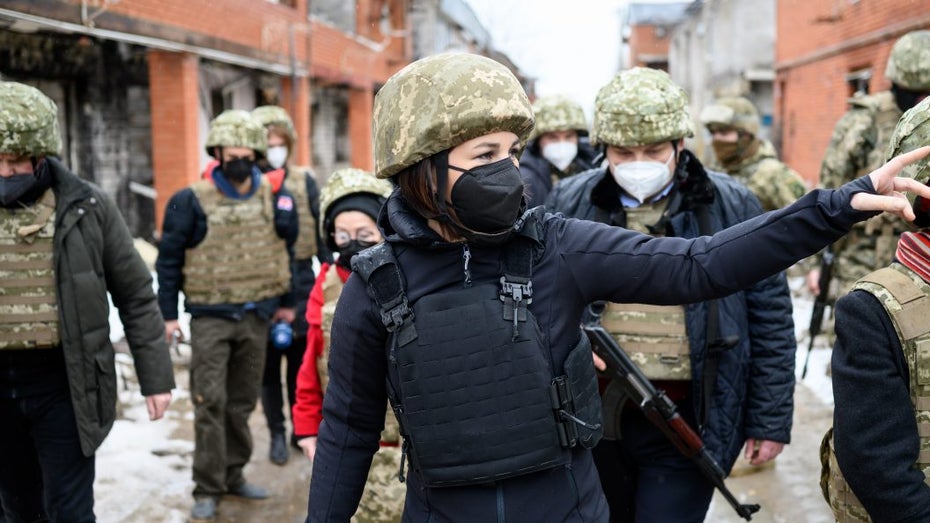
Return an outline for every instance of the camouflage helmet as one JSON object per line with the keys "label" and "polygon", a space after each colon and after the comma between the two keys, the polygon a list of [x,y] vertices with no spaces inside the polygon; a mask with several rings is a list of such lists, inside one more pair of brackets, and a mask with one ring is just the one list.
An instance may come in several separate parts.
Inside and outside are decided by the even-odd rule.
{"label": "camouflage helmet", "polygon": [[48,97],[36,88],[16,82],[0,82],[0,153],[35,156],[58,155],[61,147],[56,104]]}
{"label": "camouflage helmet", "polygon": [[606,85],[599,90],[595,102],[595,115],[591,137],[592,144],[637,146],[676,140],[693,136],[693,125],[687,109],[688,99],[684,90],[672,81],[669,75],[663,71],[648,68],[636,67],[619,73]]}
{"label": "camouflage helmet", "polygon": [[760,128],[760,119],[757,109],[751,101],[743,97],[725,97],[718,99],[712,104],[703,109],[700,116],[701,123],[705,126],[719,126],[737,129],[753,136],[757,136]]}
{"label": "camouflage helmet", "polygon": [[[899,155],[930,144],[930,96],[903,114],[894,131],[886,155],[887,160]],[[927,184],[930,179],[930,158],[925,158],[907,166],[900,175],[912,178],[921,183]],[[913,203],[915,197],[912,193],[908,193],[909,200]]]}
{"label": "camouflage helmet", "polygon": [[208,154],[213,155],[215,147],[240,147],[252,149],[257,153],[264,155],[267,145],[267,139],[266,130],[259,121],[251,116],[249,112],[242,110],[226,110],[216,117],[211,123],[207,137],[205,147]]}
{"label": "camouflage helmet", "polygon": [[265,105],[254,108],[250,114],[267,128],[268,126],[273,125],[283,128],[288,135],[291,142],[296,143],[296,131],[292,120],[284,108],[272,105]]}
{"label": "camouflage helmet", "polygon": [[930,90],[930,31],[926,30],[908,32],[896,42],[892,49],[886,66],[885,75],[890,81],[906,89],[916,91],[923,91]]}
{"label": "camouflage helmet", "polygon": [[426,158],[470,140],[493,132],[508,131],[515,133],[523,145],[533,128],[534,120],[532,109],[523,87],[509,69],[494,60],[478,55],[463,53],[443,53],[420,59],[408,65],[390,77],[375,97],[373,115],[373,131],[376,174],[380,178],[388,178]]}
{"label": "camouflage helmet", "polygon": [[[367,194],[379,199],[387,198],[391,194],[393,187],[389,181],[376,178],[371,172],[355,168],[343,168],[332,173],[321,191],[320,198],[320,225],[321,236],[330,244],[329,232],[335,216],[328,216],[327,212],[333,208],[333,204],[350,195]],[[336,246],[330,245],[332,249]]]}
{"label": "camouflage helmet", "polygon": [[587,123],[583,109],[580,104],[563,95],[556,94],[539,98],[532,106],[536,122],[531,138],[534,139],[545,133],[557,131],[574,130],[583,135],[588,134]]}

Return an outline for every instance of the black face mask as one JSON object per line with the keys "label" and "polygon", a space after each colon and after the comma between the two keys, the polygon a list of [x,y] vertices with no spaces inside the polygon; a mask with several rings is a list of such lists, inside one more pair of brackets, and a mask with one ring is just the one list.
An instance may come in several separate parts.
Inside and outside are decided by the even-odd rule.
{"label": "black face mask", "polygon": [[453,208],[458,219],[463,226],[472,231],[485,234],[499,234],[510,230],[521,212],[524,187],[519,169],[515,165],[510,157],[496,162],[466,170],[450,165],[449,168],[464,173],[453,185],[449,205]]}
{"label": "black face mask", "polygon": [[37,178],[34,173],[27,173],[23,174],[17,174],[7,177],[0,177],[0,205],[4,206],[8,206],[16,202],[32,188],[37,182]]}
{"label": "black face mask", "polygon": [[236,159],[224,163],[222,167],[222,172],[227,179],[234,183],[241,183],[250,178],[254,167],[254,162],[247,159]]}
{"label": "black face mask", "polygon": [[351,259],[357,254],[363,250],[376,244],[376,242],[366,241],[361,241],[357,239],[353,239],[347,244],[338,248],[339,256],[337,260],[337,264],[351,271]]}
{"label": "black face mask", "polygon": [[896,104],[901,111],[905,112],[918,104],[922,99],[928,95],[928,92],[913,91],[905,89],[895,84],[892,84],[891,91],[894,97]]}

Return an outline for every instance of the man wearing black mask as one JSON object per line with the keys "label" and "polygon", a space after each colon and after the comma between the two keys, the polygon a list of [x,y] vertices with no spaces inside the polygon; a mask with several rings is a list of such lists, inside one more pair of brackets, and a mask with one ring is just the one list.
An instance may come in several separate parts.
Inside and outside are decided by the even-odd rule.
{"label": "man wearing black mask", "polygon": [[[905,34],[894,45],[888,58],[885,76],[891,83],[891,89],[873,94],[853,97],[850,101],[850,109],[837,123],[821,166],[820,185],[825,188],[835,188],[882,164],[894,129],[902,114],[930,94],[930,31],[920,30]],[[837,262],[833,269],[836,297],[846,294],[860,277],[889,264],[892,260],[898,235],[906,229],[903,222],[885,217],[877,217],[854,227],[852,232],[834,247]],[[808,274],[808,287],[815,295],[830,289],[818,289],[819,269]]]}
{"label": "man wearing black mask", "polygon": [[56,104],[36,88],[13,82],[0,82],[0,279],[0,418],[3,422],[0,438],[0,521],[94,522],[95,452],[112,427],[116,413],[117,388],[113,348],[109,341],[107,292],[118,309],[151,420],[162,417],[170,401],[175,379],[149,271],[133,246],[132,237],[112,199],[98,187],[79,178],[57,159],[61,146]]}
{"label": "man wearing black mask", "polygon": [[284,187],[276,193],[255,163],[266,150],[266,129],[246,111],[228,109],[213,120],[206,142],[207,152],[217,160],[202,179],[175,194],[167,204],[156,266],[159,283],[158,299],[165,322],[166,338],[178,335],[178,292],[184,291],[186,311],[191,314],[191,395],[194,406],[195,447],[193,463],[194,499],[191,521],[213,521],[218,500],[225,494],[251,499],[264,499],[269,495],[264,489],[247,482],[241,473],[253,450],[248,420],[259,396],[265,359],[266,340],[270,323],[294,320],[294,293],[289,261],[298,229],[294,198]]}

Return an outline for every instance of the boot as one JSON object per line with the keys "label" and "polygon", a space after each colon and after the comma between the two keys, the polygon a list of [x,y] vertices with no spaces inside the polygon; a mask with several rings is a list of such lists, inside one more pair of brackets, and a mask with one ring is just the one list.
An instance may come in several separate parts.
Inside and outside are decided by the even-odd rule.
{"label": "boot", "polygon": [[286,438],[284,432],[272,432],[270,445],[269,458],[272,463],[283,466],[287,462],[289,455]]}

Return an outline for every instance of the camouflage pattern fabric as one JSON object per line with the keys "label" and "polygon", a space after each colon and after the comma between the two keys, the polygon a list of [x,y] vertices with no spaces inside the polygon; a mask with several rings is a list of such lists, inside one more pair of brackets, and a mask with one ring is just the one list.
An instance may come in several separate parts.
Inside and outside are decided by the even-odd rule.
{"label": "camouflage pattern fabric", "polygon": [[[616,339],[618,343],[650,380],[691,380],[690,346],[685,323],[685,308],[680,305],[666,306],[639,304],[627,304],[609,303],[601,318],[602,326]],[[626,228],[650,235],[648,227],[659,220],[667,202],[660,201],[625,209],[627,219]]]}
{"label": "camouflage pattern fabric", "polygon": [[885,75],[890,81],[908,90],[921,91],[930,90],[930,30],[912,31],[900,38],[893,47],[886,66]]}
{"label": "camouflage pattern fabric", "polygon": [[222,195],[211,180],[201,180],[190,186],[207,217],[207,232],[200,244],[186,251],[185,257],[183,290],[188,301],[194,304],[238,304],[266,299],[284,294],[290,287],[290,264],[285,242],[274,231],[272,192],[271,184],[262,176],[260,188],[252,197],[244,200],[233,199]]}
{"label": "camouflage pattern fabric", "polygon": [[[885,156],[887,160],[926,145],[930,144],[930,96],[906,112],[899,121],[893,133]],[[919,182],[926,184],[930,179],[930,159],[925,158],[908,166],[902,171],[901,176],[911,177]],[[914,195],[909,193],[909,197],[913,201]]]}
{"label": "camouflage pattern fabric", "polygon": [[0,153],[35,156],[58,155],[61,148],[61,142],[58,125],[56,104],[39,90],[27,85],[14,82],[0,82]]}
{"label": "camouflage pattern fabric", "polygon": [[[865,276],[854,285],[854,290],[863,290],[873,295],[883,306],[893,324],[908,366],[909,381],[908,385],[920,443],[920,449],[915,467],[923,472],[930,484],[930,323],[926,322],[927,312],[930,307],[930,285],[912,271],[899,263],[893,263],[889,266]],[[867,513],[846,483],[837,462],[833,445],[832,428],[825,437],[821,452],[821,459],[823,467],[821,485],[827,500],[830,504],[838,521],[870,521]]]}
{"label": "camouflage pattern fabric", "polygon": [[211,123],[205,145],[206,152],[213,157],[215,147],[239,147],[252,149],[260,154],[264,154],[267,148],[267,135],[264,126],[248,112],[243,110],[226,110],[215,118]]}
{"label": "camouflage pattern fabric", "polygon": [[55,196],[53,190],[48,189],[37,204],[26,208],[13,210],[0,207],[0,277],[4,283],[0,288],[0,351],[7,349],[29,349],[54,347],[60,342],[57,288],[53,259],[55,224]]}
{"label": "camouflage pattern fabric", "polygon": [[326,213],[333,203],[342,198],[357,193],[371,193],[382,198],[387,198],[393,190],[391,183],[377,178],[370,172],[355,168],[347,168],[334,171],[321,191],[320,200],[321,236],[325,237],[327,233],[322,222],[326,221]]}
{"label": "camouflage pattern fabric", "polygon": [[298,226],[299,234],[293,247],[295,260],[310,260],[318,251],[316,230],[317,222],[310,209],[310,200],[307,191],[306,177],[313,177],[309,169],[296,167],[287,169],[291,173],[287,180],[292,182],[285,185],[291,193],[295,202],[295,209],[298,215]]}
{"label": "camouflage pattern fabric", "polygon": [[653,69],[637,67],[620,72],[606,85],[599,90],[595,102],[595,113],[591,136],[592,145],[638,146],[671,141],[693,136],[693,126],[688,110],[688,97],[684,90],[672,81],[667,73]]}
{"label": "camouflage pattern fabric", "polygon": [[462,53],[443,53],[417,60],[394,74],[379,91],[375,98],[373,116],[375,171],[378,178],[387,178],[420,161],[471,139],[495,132],[506,131],[515,133],[523,146],[534,126],[532,107],[522,86],[510,70],[496,61],[477,55]]}
{"label": "camouflage pattern fabric", "polygon": [[563,95],[550,95],[538,99],[533,105],[533,111],[537,122],[530,139],[534,139],[546,133],[557,131],[575,130],[580,134],[588,134],[588,129],[584,111],[580,104]]}
{"label": "camouflage pattern fabric", "polygon": [[[886,153],[895,127],[902,114],[898,108],[891,92],[885,91],[872,95],[855,97],[850,100],[851,108],[838,122],[823,160],[820,175],[821,186],[825,188],[836,188],[847,182],[867,174],[884,163]],[[897,235],[906,228],[906,223],[890,214],[882,214],[867,221],[856,224],[848,235],[834,244],[836,263],[834,267],[835,296],[846,294],[855,281],[866,274],[891,262]]]}
{"label": "camouflage pattern fabric", "polygon": [[357,510],[352,519],[354,523],[399,523],[403,514],[406,495],[406,483],[401,483],[398,478],[398,473],[401,465],[402,453],[400,447],[381,446],[374,456],[364,491]]}
{"label": "camouflage pattern fabric", "polygon": [[744,159],[732,164],[718,164],[713,166],[737,179],[749,188],[761,202],[764,211],[779,209],[791,204],[807,192],[807,188],[804,181],[798,173],[777,159],[774,147],[769,141],[756,139],[758,145],[753,153]]}
{"label": "camouflage pattern fabric", "polygon": [[266,105],[257,107],[251,111],[252,117],[265,127],[272,125],[282,128],[288,135],[292,143],[296,143],[297,138],[295,128],[292,120],[284,108],[272,105]]}
{"label": "camouflage pattern fabric", "polygon": [[749,100],[743,97],[725,97],[717,100],[702,111],[700,117],[701,123],[705,126],[717,126],[734,128],[754,136],[758,136],[760,125],[760,119],[755,105]]}

